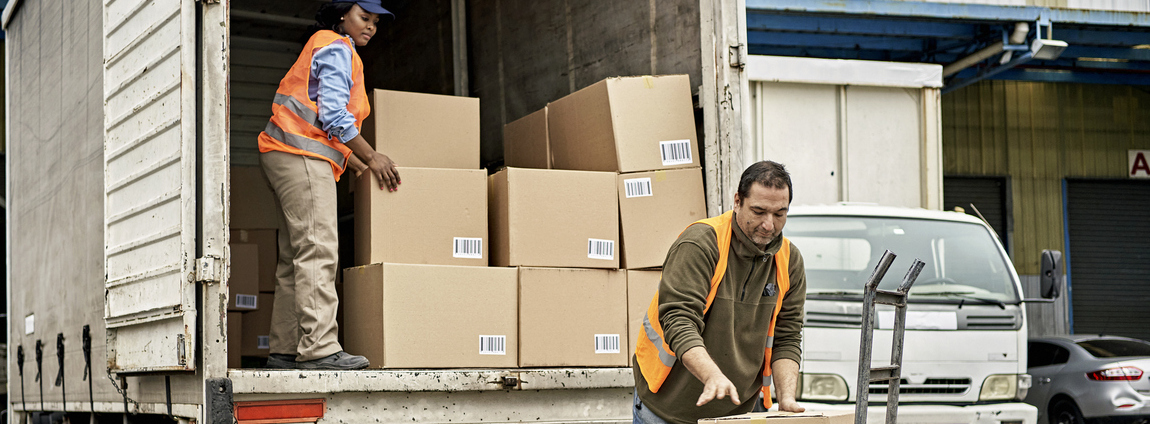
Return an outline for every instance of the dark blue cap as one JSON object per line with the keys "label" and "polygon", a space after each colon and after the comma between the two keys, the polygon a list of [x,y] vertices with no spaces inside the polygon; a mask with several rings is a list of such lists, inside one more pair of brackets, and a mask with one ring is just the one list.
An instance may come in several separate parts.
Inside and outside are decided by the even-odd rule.
{"label": "dark blue cap", "polygon": [[389,11],[382,6],[381,0],[332,0],[332,3],[354,3],[359,5],[363,9],[368,12],[380,15],[390,15],[393,19],[395,18],[394,14]]}

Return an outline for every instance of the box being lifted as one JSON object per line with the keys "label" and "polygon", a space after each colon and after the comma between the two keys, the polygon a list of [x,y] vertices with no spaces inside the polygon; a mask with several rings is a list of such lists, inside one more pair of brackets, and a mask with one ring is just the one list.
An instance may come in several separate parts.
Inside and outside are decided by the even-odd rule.
{"label": "box being lifted", "polygon": [[366,172],[356,181],[354,225],[355,265],[389,262],[396,263],[483,266],[488,264],[487,242],[488,238],[487,185],[485,170],[397,167],[402,183],[396,192],[380,190],[374,176]]}
{"label": "box being lifted", "polygon": [[578,171],[546,170],[519,168],[506,168],[489,177],[489,211],[492,246],[491,263],[495,266],[542,266],[549,267],[618,268],[618,208],[614,173]]}
{"label": "box being lifted", "polygon": [[518,364],[517,293],[517,274],[515,268],[500,268],[394,264],[386,263],[344,269],[344,289],[345,339],[342,345],[347,351],[368,357],[372,368],[465,368],[474,367],[513,368]]}
{"label": "box being lifted", "polygon": [[700,166],[693,106],[689,78],[684,75],[614,78],[606,79],[548,104],[548,129],[553,169],[630,172]]}
{"label": "box being lifted", "polygon": [[378,89],[368,95],[372,112],[364,121],[361,132],[366,140],[380,152],[392,159],[397,165],[411,167],[478,169],[480,165],[480,124],[479,99],[475,98],[383,90]]}

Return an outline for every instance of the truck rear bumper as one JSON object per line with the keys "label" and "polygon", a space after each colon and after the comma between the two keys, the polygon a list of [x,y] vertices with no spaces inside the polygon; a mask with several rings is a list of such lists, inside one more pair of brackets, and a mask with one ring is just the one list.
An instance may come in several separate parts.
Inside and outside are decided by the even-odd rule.
{"label": "truck rear bumper", "polygon": [[[1037,408],[1023,403],[1003,403],[994,404],[958,406],[946,405],[899,405],[897,418],[900,424],[946,424],[959,423],[982,424],[1037,424]],[[799,402],[808,411],[825,411],[854,410],[854,404],[825,404],[809,402]],[[868,424],[880,424],[885,422],[886,409],[882,406],[873,406],[868,408],[867,417]]]}

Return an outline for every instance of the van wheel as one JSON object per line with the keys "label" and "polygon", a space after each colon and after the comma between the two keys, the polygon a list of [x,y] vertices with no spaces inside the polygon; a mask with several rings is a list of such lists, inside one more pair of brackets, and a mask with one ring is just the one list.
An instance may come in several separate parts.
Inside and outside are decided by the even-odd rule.
{"label": "van wheel", "polygon": [[1052,405],[1050,409],[1050,416],[1049,420],[1051,424],[1084,424],[1084,420],[1080,411],[1073,401],[1066,399],[1061,399]]}

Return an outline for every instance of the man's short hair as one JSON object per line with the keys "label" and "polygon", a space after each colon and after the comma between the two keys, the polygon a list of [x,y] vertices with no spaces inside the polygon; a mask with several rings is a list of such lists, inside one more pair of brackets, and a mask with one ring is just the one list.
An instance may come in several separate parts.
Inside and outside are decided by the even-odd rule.
{"label": "man's short hair", "polygon": [[740,198],[746,198],[753,184],[758,183],[765,187],[778,189],[787,188],[789,196],[788,202],[793,201],[793,190],[790,176],[784,165],[771,161],[760,161],[748,167],[743,173],[741,177],[737,192]]}

